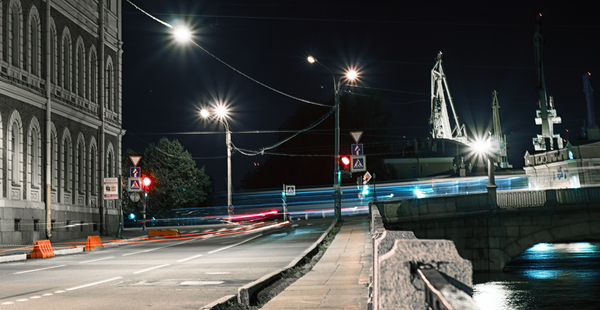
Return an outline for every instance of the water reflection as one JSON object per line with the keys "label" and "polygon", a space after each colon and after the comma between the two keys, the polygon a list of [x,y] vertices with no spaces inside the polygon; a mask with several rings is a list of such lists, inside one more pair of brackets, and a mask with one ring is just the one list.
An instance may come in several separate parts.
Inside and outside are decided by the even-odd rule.
{"label": "water reflection", "polygon": [[524,252],[509,263],[505,268],[505,272],[493,274],[474,274],[474,299],[481,309],[496,309],[500,310],[517,309],[600,309],[600,264],[600,243],[580,242],[579,243],[557,244],[546,243],[538,244]]}

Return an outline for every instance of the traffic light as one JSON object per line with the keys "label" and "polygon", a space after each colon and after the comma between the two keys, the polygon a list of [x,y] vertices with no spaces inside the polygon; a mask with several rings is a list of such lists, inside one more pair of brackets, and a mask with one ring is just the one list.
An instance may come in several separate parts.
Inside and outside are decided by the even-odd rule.
{"label": "traffic light", "polygon": [[344,178],[348,178],[351,177],[351,173],[350,168],[351,160],[349,156],[341,156],[339,162],[340,172],[341,170],[342,175]]}
{"label": "traffic light", "polygon": [[144,191],[147,192],[152,182],[152,181],[149,177],[145,176],[142,179],[142,183]]}

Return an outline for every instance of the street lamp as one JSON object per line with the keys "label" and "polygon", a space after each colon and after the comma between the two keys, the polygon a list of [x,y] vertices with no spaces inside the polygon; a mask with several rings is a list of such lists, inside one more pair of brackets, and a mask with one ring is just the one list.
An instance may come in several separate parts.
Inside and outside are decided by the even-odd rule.
{"label": "street lamp", "polygon": [[334,95],[335,122],[334,163],[334,178],[333,182],[334,192],[334,219],[341,220],[341,175],[339,167],[339,150],[340,146],[339,141],[340,134],[339,121],[339,116],[341,88],[342,79],[353,81],[357,78],[357,72],[354,70],[350,70],[336,82],[335,76],[329,68],[321,63],[315,58],[309,55],[307,59],[311,63],[316,63],[329,71],[333,79]]}
{"label": "street lamp", "polygon": [[471,143],[471,148],[474,152],[483,157],[487,157],[488,163],[488,184],[486,187],[489,199],[488,201],[490,205],[495,207],[497,202],[497,186],[495,183],[494,166],[494,162],[495,154],[498,150],[498,143],[491,136],[487,139],[483,140],[479,139]]}
{"label": "street lamp", "polygon": [[151,183],[151,179],[147,177],[144,177],[142,181],[143,193],[143,223],[142,230],[145,230],[146,226],[146,200],[148,189]]}
{"label": "street lamp", "polygon": [[[232,204],[232,191],[231,168],[231,157],[232,153],[231,132],[227,120],[227,116],[228,112],[227,108],[223,105],[218,105],[214,110],[214,115],[213,117],[220,121],[224,126],[226,133],[227,159],[227,201],[228,215],[233,215]],[[211,112],[207,109],[201,109],[200,114],[203,118],[207,119],[211,116]]]}

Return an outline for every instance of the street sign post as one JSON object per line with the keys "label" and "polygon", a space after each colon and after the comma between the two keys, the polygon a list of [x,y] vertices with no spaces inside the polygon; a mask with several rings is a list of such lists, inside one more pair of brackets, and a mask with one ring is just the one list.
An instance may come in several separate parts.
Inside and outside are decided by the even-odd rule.
{"label": "street sign post", "polygon": [[367,171],[363,176],[363,184],[364,184],[368,183],[371,179],[372,178],[371,174]]}
{"label": "street sign post", "polygon": [[366,156],[362,155],[360,156],[351,156],[351,172],[362,172],[366,171]]}
{"label": "street sign post", "polygon": [[364,154],[363,144],[352,144],[351,147],[351,151],[352,155],[359,156]]}
{"label": "street sign post", "polygon": [[141,159],[141,156],[130,156],[130,160],[131,160],[135,168],[136,166],[137,168],[137,165]]}
{"label": "street sign post", "polygon": [[361,137],[363,133],[362,131],[357,131],[359,132],[350,132],[350,133],[353,138],[355,142],[356,143],[358,144]]}
{"label": "street sign post", "polygon": [[137,177],[132,177],[128,179],[128,191],[131,192],[141,192],[142,190],[142,182],[141,178]]}
{"label": "street sign post", "polygon": [[130,177],[134,178],[138,178],[141,177],[141,167],[130,167]]}

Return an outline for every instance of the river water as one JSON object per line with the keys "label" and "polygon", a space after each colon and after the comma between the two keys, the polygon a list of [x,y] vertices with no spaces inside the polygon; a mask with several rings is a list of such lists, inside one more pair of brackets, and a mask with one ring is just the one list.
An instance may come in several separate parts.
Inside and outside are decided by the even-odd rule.
{"label": "river water", "polygon": [[600,242],[581,242],[577,243],[544,243],[538,244],[524,252],[510,262],[505,268],[504,273],[480,274],[474,274],[474,300],[482,310],[535,309],[600,309]]}

